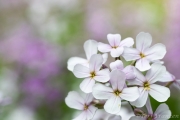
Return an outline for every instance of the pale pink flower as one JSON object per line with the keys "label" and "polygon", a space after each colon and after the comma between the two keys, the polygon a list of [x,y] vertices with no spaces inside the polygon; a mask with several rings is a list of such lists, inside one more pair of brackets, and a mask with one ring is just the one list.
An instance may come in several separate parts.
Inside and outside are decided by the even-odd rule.
{"label": "pale pink flower", "polygon": [[133,46],[134,42],[132,38],[127,38],[122,41],[121,42],[121,38],[120,34],[109,34],[108,33],[107,38],[109,42],[109,44],[106,44],[99,42],[98,46],[98,50],[101,52],[106,53],[106,52],[110,52],[112,57],[118,57],[123,53],[124,49],[124,47],[129,47]]}
{"label": "pale pink flower", "polygon": [[110,74],[110,81],[111,87],[106,86],[102,84],[97,83],[93,88],[93,95],[96,99],[107,100],[104,106],[105,111],[111,114],[118,114],[120,112],[121,104],[121,99],[123,99],[129,101],[135,101],[139,96],[139,92],[137,87],[133,87],[127,88],[125,84],[125,80],[126,78],[125,74],[121,71],[117,70],[113,70]]}
{"label": "pale pink flower", "polygon": [[96,81],[101,82],[105,82],[109,81],[110,77],[109,78],[109,73],[110,73],[108,69],[104,69],[100,70],[102,66],[103,60],[102,55],[98,54],[94,54],[90,59],[89,63],[89,67],[84,66],[80,64],[75,65],[73,72],[76,77],[79,78],[86,78],[81,82],[80,86],[81,90],[86,93],[91,93],[92,91],[92,87],[94,86],[95,82]]}
{"label": "pale pink flower", "polygon": [[74,91],[70,91],[72,92],[69,92],[67,97],[65,98],[65,102],[68,107],[82,111],[80,115],[73,119],[74,120],[91,120],[93,117],[97,109],[97,108],[92,105],[92,102],[94,98],[93,98],[92,94],[86,94],[85,98],[84,98],[78,93]]}
{"label": "pale pink flower", "polygon": [[155,46],[150,47],[150,46],[152,42],[152,36],[148,33],[146,33],[142,32],[138,34],[136,38],[136,49],[134,48],[125,47],[122,56],[124,57],[126,61],[129,61],[136,60],[136,64],[135,67],[139,69],[141,71],[145,71],[150,69],[151,67],[150,62],[161,59],[165,56],[166,52],[166,48],[163,44],[159,43],[154,45]]}

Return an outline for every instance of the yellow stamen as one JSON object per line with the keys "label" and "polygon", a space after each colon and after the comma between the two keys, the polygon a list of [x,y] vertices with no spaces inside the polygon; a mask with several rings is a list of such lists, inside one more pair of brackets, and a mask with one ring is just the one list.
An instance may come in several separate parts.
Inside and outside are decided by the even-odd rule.
{"label": "yellow stamen", "polygon": [[114,46],[111,48],[115,49],[119,46]]}
{"label": "yellow stamen", "polygon": [[146,81],[145,83],[144,81],[144,86],[145,90],[150,90],[150,85],[148,81]]}
{"label": "yellow stamen", "polygon": [[146,56],[142,53],[140,53],[141,58],[144,58]]}
{"label": "yellow stamen", "polygon": [[115,93],[114,94],[117,96],[119,96],[119,95],[121,92],[117,90],[113,92]]}
{"label": "yellow stamen", "polygon": [[94,78],[96,76],[95,72],[91,72],[91,78]]}
{"label": "yellow stamen", "polygon": [[84,106],[84,110],[87,110],[88,109],[88,105],[85,104]]}

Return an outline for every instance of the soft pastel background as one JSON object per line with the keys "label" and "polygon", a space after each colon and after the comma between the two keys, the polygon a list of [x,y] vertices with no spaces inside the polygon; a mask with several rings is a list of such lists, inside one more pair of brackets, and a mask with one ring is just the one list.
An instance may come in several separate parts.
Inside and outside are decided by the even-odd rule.
{"label": "soft pastel background", "polygon": [[[164,60],[168,70],[178,78],[180,78],[180,5],[180,0],[0,0],[0,97],[4,96],[0,103],[0,120],[71,120],[73,114],[73,110],[67,107],[64,102],[64,99],[69,91],[74,90],[79,90],[79,84],[81,80],[75,78],[73,74],[67,70],[67,59],[73,56],[80,56],[85,57],[83,49],[83,43],[88,39],[94,39],[103,42],[107,42],[106,37],[107,33],[120,33],[122,38],[131,37],[135,38],[138,33],[142,31],[151,33],[153,37],[153,43],[161,42],[167,46],[167,54]],[[179,115],[178,120],[180,119],[180,92],[176,88],[172,88],[171,98],[167,102],[171,110],[173,115]],[[153,100],[153,109],[156,109],[159,103]]]}

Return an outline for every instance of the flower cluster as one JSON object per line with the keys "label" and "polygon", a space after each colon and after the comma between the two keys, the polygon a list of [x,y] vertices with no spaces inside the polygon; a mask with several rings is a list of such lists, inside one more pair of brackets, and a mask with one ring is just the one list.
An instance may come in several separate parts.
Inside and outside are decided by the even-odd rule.
{"label": "flower cluster", "polygon": [[[84,43],[84,48],[87,58],[73,57],[68,60],[68,68],[77,78],[81,78],[85,79],[80,83],[80,88],[84,93],[86,97],[82,97],[78,92],[73,91],[69,92],[69,93],[65,100],[66,104],[71,108],[77,109],[83,112],[73,120],[96,120],[94,116],[97,116],[98,110],[104,108],[108,117],[104,120],[120,120],[122,119],[120,115],[121,111],[121,105],[123,101],[129,103],[132,108],[134,113],[137,116],[132,116],[129,120],[141,120],[152,119],[154,120],[158,118],[165,119],[169,119],[171,115],[171,112],[168,107],[165,103],[160,105],[154,113],[151,107],[150,96],[159,102],[163,102],[167,101],[170,96],[170,89],[168,88],[172,83],[179,87],[179,81],[174,79],[176,78],[169,73],[161,60],[165,56],[166,52],[166,47],[160,43],[156,44],[151,47],[152,39],[151,34],[142,32],[137,35],[135,42],[136,43],[135,48],[133,48],[134,42],[133,38],[127,38],[121,41],[121,36],[118,34],[108,34],[107,37],[109,44],[98,42],[94,40],[89,40]],[[114,62],[111,62],[109,66],[105,65],[108,57],[108,51],[115,60]],[[146,106],[148,113],[143,112],[140,108]],[[168,83],[164,86],[158,83],[162,82]],[[166,116],[166,118],[162,118],[162,117]],[[126,64],[126,67],[123,65]]]}

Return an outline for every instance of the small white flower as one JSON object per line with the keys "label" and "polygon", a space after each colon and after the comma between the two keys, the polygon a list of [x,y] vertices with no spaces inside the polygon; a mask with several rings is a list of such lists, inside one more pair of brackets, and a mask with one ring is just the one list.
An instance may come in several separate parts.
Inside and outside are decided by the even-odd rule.
{"label": "small white flower", "polygon": [[65,102],[68,107],[82,111],[80,115],[73,119],[74,120],[91,120],[93,117],[97,109],[97,108],[92,105],[92,102],[94,98],[93,98],[92,94],[87,94],[85,98],[85,99],[76,92],[74,91],[70,91],[72,92],[69,92],[67,97],[65,98]]}
{"label": "small white flower", "polygon": [[159,102],[165,102],[170,96],[170,92],[169,88],[160,85],[154,84],[154,83],[158,81],[164,81],[162,80],[162,76],[165,72],[166,74],[166,68],[160,64],[153,63],[151,68],[147,73],[145,77],[140,71],[136,70],[135,69],[136,75],[136,76],[135,80],[130,83],[133,84],[140,86],[139,89],[140,93],[140,97],[135,101],[131,103],[133,105],[137,107],[143,107],[145,104],[147,100],[148,96],[149,93],[153,98]]}
{"label": "small white flower", "polygon": [[107,38],[109,42],[109,44],[105,44],[100,42],[98,45],[98,49],[99,51],[104,53],[109,52],[111,52],[111,56],[114,57],[118,57],[123,53],[125,45],[126,47],[130,47],[133,46],[134,42],[132,38],[127,38],[122,41],[121,42],[121,38],[120,34],[109,34],[108,33]]}
{"label": "small white flower", "polygon": [[166,52],[166,47],[162,44],[158,43],[151,47],[150,46],[152,42],[152,38],[150,34],[142,32],[138,34],[136,38],[136,48],[138,49],[125,47],[124,50],[123,55],[122,55],[125,59],[127,61],[137,60],[135,66],[141,71],[145,71],[151,69],[150,62],[161,59],[165,56]]}
{"label": "small white flower", "polygon": [[75,65],[73,72],[76,77],[79,78],[86,78],[81,82],[80,86],[81,90],[86,93],[91,93],[92,91],[92,87],[94,86],[95,82],[96,81],[101,82],[105,82],[109,81],[110,77],[109,78],[109,73],[110,73],[108,69],[104,69],[100,70],[101,66],[102,66],[103,60],[102,56],[99,54],[94,54],[96,55],[92,55],[92,57],[90,59],[89,63],[89,67],[84,66],[80,64]]}
{"label": "small white flower", "polygon": [[[84,50],[86,54],[87,59],[86,59],[79,57],[72,57],[68,59],[67,66],[68,70],[73,71],[75,65],[77,64],[81,64],[85,66],[89,66],[89,63],[88,63],[92,55],[97,54],[98,50],[97,49],[98,45],[97,41],[93,40],[87,40],[84,44]],[[106,54],[102,54],[103,60],[103,65],[107,60],[108,56],[107,52]]]}
{"label": "small white flower", "polygon": [[125,74],[121,71],[117,70],[113,70],[110,74],[110,83],[112,87],[108,87],[104,85],[100,84],[96,84],[93,88],[93,95],[96,99],[107,100],[104,106],[105,111],[112,114],[118,114],[120,112],[121,104],[121,99],[123,99],[129,101],[135,101],[139,96],[139,92],[137,87],[133,87],[127,88],[125,84],[125,80],[126,78]]}
{"label": "small white flower", "polygon": [[158,107],[154,113],[149,113],[149,111],[147,116],[134,116],[129,119],[132,120],[168,120],[171,116],[171,111],[170,111],[168,106],[164,103],[158,106]]}
{"label": "small white flower", "polygon": [[124,68],[124,66],[121,60],[116,60],[115,62],[111,62],[110,65],[111,70],[115,70],[116,69],[120,70],[124,72],[126,76],[126,79],[134,79],[136,77],[134,73],[134,67],[130,65],[129,65]]}

